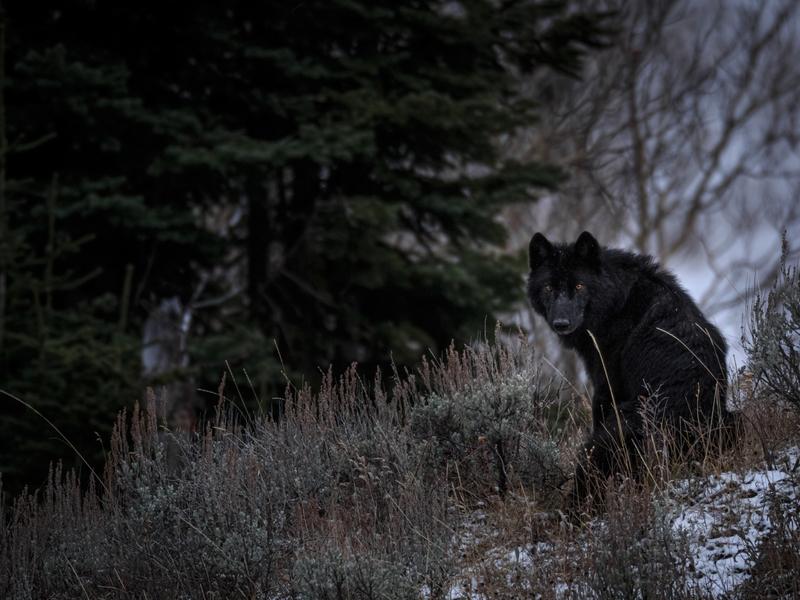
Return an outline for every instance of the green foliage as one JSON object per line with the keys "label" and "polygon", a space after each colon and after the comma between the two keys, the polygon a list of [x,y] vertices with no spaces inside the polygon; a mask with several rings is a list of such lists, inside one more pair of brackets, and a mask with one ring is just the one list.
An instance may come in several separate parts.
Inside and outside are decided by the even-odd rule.
{"label": "green foliage", "polygon": [[743,336],[743,344],[748,357],[748,364],[758,385],[763,385],[771,396],[800,410],[800,273],[797,265],[786,265],[785,260],[785,248],[780,273],[772,288],[765,293],[757,292],[753,300],[750,314],[748,335]]}
{"label": "green foliage", "polygon": [[[356,360],[366,367],[413,364],[427,347],[440,353],[452,340],[467,341],[519,298],[520,261],[501,254],[506,232],[496,217],[505,204],[535,200],[537,191],[558,184],[559,168],[506,156],[504,143],[536,122],[535,104],[521,90],[519,77],[544,67],[575,73],[584,50],[602,41],[602,15],[565,13],[563,3],[349,1],[195,3],[190,12],[170,3],[146,4],[124,0],[112,3],[69,2],[51,10],[15,4],[7,10],[7,75],[3,88],[9,146],[0,150],[6,165],[0,222],[4,235],[0,276],[9,280],[8,304],[0,303],[6,334],[0,337],[0,375],[4,388],[40,409],[66,430],[85,432],[87,413],[101,421],[140,393],[136,344],[149,313],[165,299],[177,297],[193,316],[188,338],[189,363],[164,376],[192,380],[192,386],[215,390],[222,361],[246,367],[260,398],[275,398],[284,382],[276,346],[293,379],[312,378],[331,363],[339,371]],[[0,459],[12,489],[25,479],[39,481],[13,451],[23,431],[55,457],[59,452],[33,421],[17,413],[0,434],[5,444]],[[42,328],[36,307],[46,290],[52,299]],[[52,264],[61,286],[49,284],[44,264]],[[58,200],[49,209],[45,200],[55,186]],[[57,255],[50,249],[51,233],[61,240]]]}
{"label": "green foliage", "polygon": [[190,202],[178,202],[165,184],[146,177],[144,160],[152,150],[156,126],[143,123],[143,102],[133,89],[134,70],[108,44],[90,36],[83,40],[60,23],[80,9],[75,5],[46,13],[49,25],[40,29],[43,13],[17,6],[2,15],[7,35],[2,49],[7,67],[1,92],[8,117],[1,128],[10,143],[1,149],[4,168],[0,174],[0,289],[0,388],[20,399],[19,403],[4,395],[0,400],[0,465],[6,490],[15,494],[24,484],[42,485],[50,462],[61,458],[68,467],[80,464],[77,456],[35,410],[51,421],[95,468],[102,464],[103,444],[111,430],[113,416],[121,407],[132,404],[143,388],[140,361],[142,326],[149,309],[163,296],[191,290],[194,264],[203,264],[214,253],[213,236],[200,225]]}
{"label": "green foliage", "polygon": [[[107,436],[111,429],[109,413],[124,407],[139,382],[138,337],[127,324],[131,277],[123,277],[116,292],[83,296],[74,293],[100,275],[98,271],[79,271],[74,261],[90,238],[75,239],[62,229],[58,180],[54,179],[39,217],[44,222],[45,236],[39,243],[35,226],[17,228],[9,246],[11,257],[7,271],[6,310],[0,372],[3,389],[13,393],[21,402],[4,395],[0,400],[3,418],[0,424],[0,468],[9,491],[16,492],[22,483],[32,482],[37,486],[44,482],[49,462],[65,454],[66,443],[41,417],[22,403],[29,404],[57,426],[61,432],[96,467],[102,464],[103,454],[97,435]],[[69,451],[66,465],[79,466],[79,458]]]}

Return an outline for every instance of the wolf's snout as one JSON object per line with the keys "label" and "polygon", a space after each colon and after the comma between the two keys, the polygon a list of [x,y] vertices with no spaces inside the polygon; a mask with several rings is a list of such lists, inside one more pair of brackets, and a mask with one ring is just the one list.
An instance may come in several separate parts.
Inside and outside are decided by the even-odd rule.
{"label": "wolf's snout", "polygon": [[556,332],[562,333],[568,331],[570,328],[570,320],[563,318],[558,318],[553,321],[552,325]]}

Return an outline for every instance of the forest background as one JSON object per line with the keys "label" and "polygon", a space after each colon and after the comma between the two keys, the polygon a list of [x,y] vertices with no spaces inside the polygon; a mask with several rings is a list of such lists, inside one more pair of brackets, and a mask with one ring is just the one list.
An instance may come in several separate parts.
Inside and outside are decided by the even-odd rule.
{"label": "forest background", "polygon": [[76,467],[79,459],[41,416],[98,465],[116,412],[140,399],[147,385],[166,398],[171,420],[193,420],[215,401],[221,376],[236,377],[250,409],[277,413],[287,380],[297,385],[358,362],[366,372],[414,369],[421,356],[492,333],[496,320],[519,323],[551,354],[524,307],[525,246],[535,229],[565,240],[590,227],[603,240],[653,254],[681,273],[704,308],[727,325],[733,339],[749,289],[771,281],[777,271],[781,231],[798,232],[800,76],[796,3],[590,2],[339,2],[194,3],[191,12],[169,3],[65,3],[58,9],[36,3],[12,4],[3,11],[0,49],[0,390],[0,463],[4,492],[41,484],[54,458]]}

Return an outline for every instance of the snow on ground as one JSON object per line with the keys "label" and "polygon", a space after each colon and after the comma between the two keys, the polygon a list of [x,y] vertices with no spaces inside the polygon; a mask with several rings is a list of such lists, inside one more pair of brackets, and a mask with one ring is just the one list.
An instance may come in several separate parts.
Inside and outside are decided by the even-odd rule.
{"label": "snow on ground", "polygon": [[[714,597],[724,597],[748,579],[759,545],[773,528],[769,507],[796,507],[800,499],[800,448],[795,447],[779,454],[772,462],[771,468],[753,469],[742,473],[726,472],[708,476],[675,481],[666,495],[667,520],[675,533],[686,538],[690,554],[686,559],[695,580],[686,582],[691,588],[706,590]],[[521,591],[527,589],[524,575],[531,575],[535,567],[572,551],[556,542],[542,542],[521,546],[505,545],[500,532],[490,528],[485,511],[476,511],[467,521],[457,543],[459,554],[464,557],[476,554],[470,550],[480,546],[479,557],[462,566],[461,572],[444,596],[445,600],[485,600],[483,575],[488,568],[504,573],[509,585]],[[570,588],[575,591],[575,582],[569,585],[561,581],[553,581],[552,597],[569,597]],[[588,526],[587,530],[603,526],[602,517]],[[586,544],[579,535],[573,543]],[[430,591],[425,589],[422,596],[430,599]],[[592,592],[583,588],[590,597]]]}
{"label": "snow on ground", "polygon": [[672,523],[673,528],[687,536],[698,582],[716,596],[722,596],[742,583],[748,578],[754,552],[773,527],[768,508],[774,504],[796,505],[800,498],[796,477],[792,478],[790,473],[798,468],[800,449],[794,448],[780,455],[773,469],[751,470],[742,474],[727,472],[708,477],[700,489],[688,494],[689,482],[679,482],[676,487],[679,509]]}

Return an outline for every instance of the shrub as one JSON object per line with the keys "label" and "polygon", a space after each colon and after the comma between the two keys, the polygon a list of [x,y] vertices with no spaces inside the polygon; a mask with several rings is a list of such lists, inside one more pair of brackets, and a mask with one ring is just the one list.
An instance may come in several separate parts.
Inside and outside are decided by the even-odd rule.
{"label": "shrub", "polygon": [[590,572],[590,586],[606,598],[685,598],[683,585],[686,579],[676,572],[681,569],[684,559],[688,554],[668,524],[658,520],[656,515],[645,525],[632,519],[607,519],[594,545],[592,560],[593,567]]}
{"label": "shrub", "polygon": [[279,500],[273,496],[271,476],[263,472],[255,454],[236,442],[223,439],[205,448],[201,454],[185,465],[178,478],[157,465],[150,476],[141,477],[134,473],[121,474],[116,482],[124,495],[119,498],[121,513],[108,530],[118,553],[114,564],[125,564],[124,574],[120,577],[129,591],[139,588],[143,591],[173,589],[172,594],[189,593],[193,596],[227,597],[232,591],[251,598],[274,589],[274,563],[284,537],[282,526],[285,520]]}
{"label": "shrub", "polygon": [[396,600],[418,600],[421,585],[415,574],[407,572],[399,557],[378,557],[367,554],[348,554],[335,550],[325,550],[320,552],[301,556],[295,563],[292,577],[295,587],[295,599],[300,600],[385,600],[389,598]]}
{"label": "shrub", "polygon": [[[317,395],[305,390],[287,392],[287,411],[278,424],[265,417],[240,424],[224,406],[219,407],[219,418],[194,432],[170,432],[158,421],[155,398],[151,398],[147,409],[119,417],[100,490],[81,491],[77,476],[54,469],[47,487],[41,493],[22,496],[2,514],[0,526],[0,597],[8,598],[227,597],[267,598],[290,594],[297,547],[353,547],[356,557],[390,557],[398,566],[394,581],[403,576],[408,584],[438,586],[449,576],[453,513],[448,504],[448,489],[429,444],[412,438],[394,402],[363,385],[352,368],[337,382],[329,375]],[[316,567],[306,561],[296,568],[307,575]],[[358,573],[346,564],[341,565],[351,579]]]}
{"label": "shrub", "polygon": [[548,417],[560,396],[550,385],[542,385],[543,378],[535,361],[533,349],[522,339],[494,346],[476,345],[460,353],[451,348],[441,363],[432,364],[424,362],[421,372],[425,394],[411,412],[411,431],[420,440],[435,440],[440,455],[461,488],[477,490],[493,487],[503,495],[513,485],[536,486],[540,489],[554,489],[564,477],[559,465],[560,457]]}
{"label": "shrub", "polygon": [[[771,530],[762,539],[759,544],[748,547],[747,554],[750,578],[736,590],[738,596],[742,598],[758,597],[763,598],[800,598],[800,529],[800,510],[794,495],[784,495],[774,492],[770,494],[767,512]],[[800,473],[792,473],[794,490],[800,488]]]}
{"label": "shrub", "polygon": [[756,383],[764,386],[768,392],[776,398],[800,410],[800,275],[797,265],[786,266],[786,251],[785,243],[779,275],[772,287],[765,293],[756,293],[750,312],[748,334],[743,336],[743,345]]}
{"label": "shrub", "polygon": [[706,596],[705,590],[699,589],[692,576],[693,567],[686,536],[672,528],[668,511],[657,502],[653,501],[648,492],[637,488],[632,482],[626,482],[609,493],[608,512],[603,520],[592,522],[581,545],[580,574],[566,597],[608,599],[665,599],[701,598]]}
{"label": "shrub", "polygon": [[[464,517],[452,495],[457,473],[462,477],[460,491],[483,478],[487,486],[538,485],[557,471],[559,453],[548,426],[554,395],[540,386],[531,351],[521,341],[493,347],[483,344],[458,353],[452,348],[442,362],[425,362],[418,374],[395,374],[387,391],[379,372],[369,385],[360,379],[354,366],[337,379],[329,371],[318,391],[289,388],[282,402],[285,408],[278,422],[265,415],[240,419],[222,399],[215,419],[192,431],[169,431],[158,415],[152,394],[145,409],[118,418],[103,477],[94,477],[92,489],[82,492],[77,476],[54,468],[48,485],[39,494],[24,494],[3,512],[0,527],[0,597],[17,599],[90,597],[261,598],[413,598],[428,590],[432,598],[443,595],[454,575],[459,555],[457,531]],[[476,486],[471,493],[482,494],[488,487]]]}

